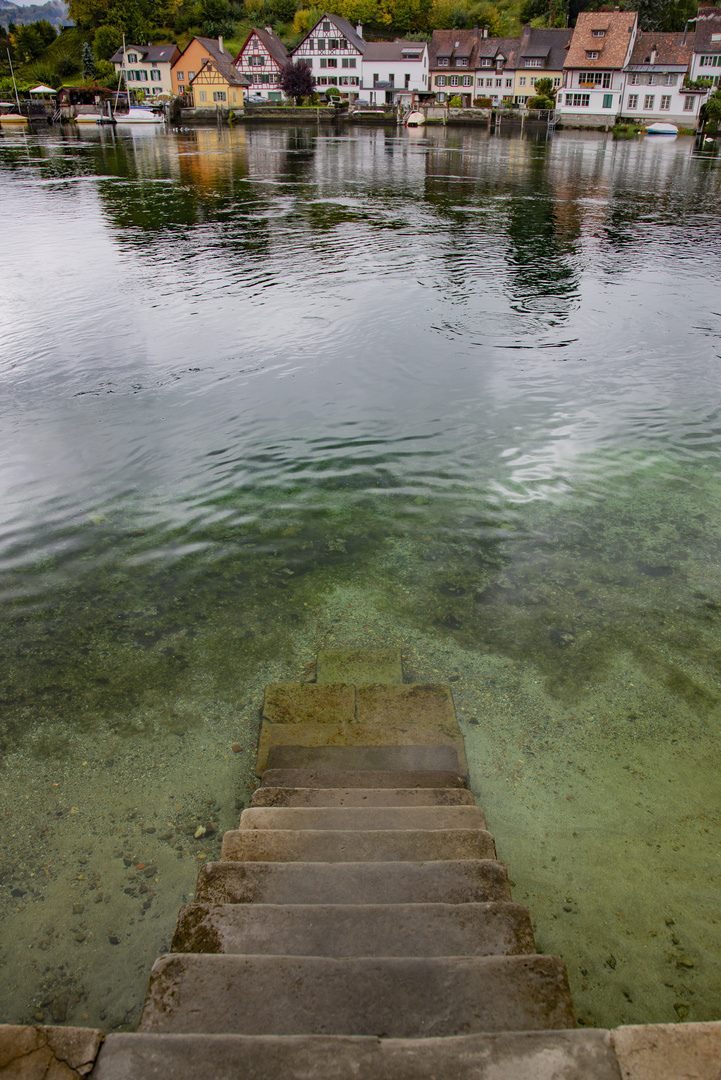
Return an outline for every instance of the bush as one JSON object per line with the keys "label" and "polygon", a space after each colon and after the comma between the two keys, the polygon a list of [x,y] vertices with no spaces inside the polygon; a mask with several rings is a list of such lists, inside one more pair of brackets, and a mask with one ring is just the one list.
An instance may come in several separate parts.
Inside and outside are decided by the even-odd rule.
{"label": "bush", "polygon": [[492,99],[489,97],[478,97],[473,100],[474,107],[485,108],[492,108]]}
{"label": "bush", "polygon": [[456,95],[449,99],[448,104],[449,107],[461,107],[462,103],[461,96]]}
{"label": "bush", "polygon": [[62,80],[73,75],[79,70],[79,66],[75,59],[69,54],[64,54],[58,58],[55,64],[55,69],[58,75]]}
{"label": "bush", "polygon": [[526,104],[529,109],[548,110],[554,109],[555,104],[552,98],[550,98],[538,95],[534,97],[529,98]]}
{"label": "bush", "polygon": [[93,44],[96,57],[100,60],[107,61],[122,46],[122,34],[116,27],[109,25],[105,25],[98,28],[95,35]]}

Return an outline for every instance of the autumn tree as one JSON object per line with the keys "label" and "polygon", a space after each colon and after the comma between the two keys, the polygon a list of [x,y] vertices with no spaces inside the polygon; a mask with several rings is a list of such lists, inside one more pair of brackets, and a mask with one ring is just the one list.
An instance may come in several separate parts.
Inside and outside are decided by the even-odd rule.
{"label": "autumn tree", "polygon": [[296,62],[290,61],[281,68],[279,82],[281,90],[289,97],[294,98],[297,105],[301,102],[302,98],[309,96],[313,93],[314,87],[312,72],[302,59]]}

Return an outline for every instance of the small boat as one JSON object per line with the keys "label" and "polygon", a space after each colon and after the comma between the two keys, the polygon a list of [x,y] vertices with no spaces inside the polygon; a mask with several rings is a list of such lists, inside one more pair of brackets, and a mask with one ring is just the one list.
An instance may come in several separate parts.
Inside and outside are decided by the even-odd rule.
{"label": "small boat", "polygon": [[406,121],[406,127],[417,127],[425,125],[425,114],[419,111],[412,111],[409,115]]}
{"label": "small boat", "polygon": [[130,106],[128,113],[115,113],[115,121],[117,125],[134,124],[162,124],[166,121],[163,113],[152,108],[141,106]]}
{"label": "small boat", "polygon": [[[14,104],[8,103],[0,102],[0,123],[5,124],[12,124],[19,125],[28,123],[27,118],[19,112]],[[2,111],[5,107],[15,111]]]}
{"label": "small boat", "polygon": [[678,127],[672,123],[662,122],[656,122],[646,126],[645,130],[647,135],[657,135],[674,136],[678,135]]}

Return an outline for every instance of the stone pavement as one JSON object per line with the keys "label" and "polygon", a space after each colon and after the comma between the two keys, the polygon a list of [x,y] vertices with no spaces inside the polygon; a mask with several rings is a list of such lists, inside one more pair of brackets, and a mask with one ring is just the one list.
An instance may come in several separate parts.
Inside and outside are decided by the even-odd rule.
{"label": "stone pavement", "polygon": [[404,684],[397,650],[335,650],[319,653],[315,684],[277,684],[266,689],[257,766],[262,782],[235,830],[224,836],[220,862],[201,868],[194,902],[181,909],[170,952],[154,964],[138,1033],[107,1035],[88,1029],[0,1027],[0,1075],[11,1080],[62,1080],[89,1075],[98,1080],[434,1080],[443,1075],[470,1080],[721,1080],[721,1023],[627,1027],[611,1031],[576,1029],[565,968],[561,959],[537,954],[528,910],[512,901],[505,868],[495,858],[494,842],[466,784],[465,754],[449,688],[444,686]]}

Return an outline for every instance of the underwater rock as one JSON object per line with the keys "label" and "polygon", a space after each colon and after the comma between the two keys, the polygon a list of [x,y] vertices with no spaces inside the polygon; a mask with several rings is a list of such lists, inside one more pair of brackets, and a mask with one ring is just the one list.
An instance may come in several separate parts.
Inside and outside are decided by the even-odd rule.
{"label": "underwater rock", "polygon": [[571,631],[554,627],[549,630],[549,639],[557,646],[562,648],[575,643],[575,636]]}

